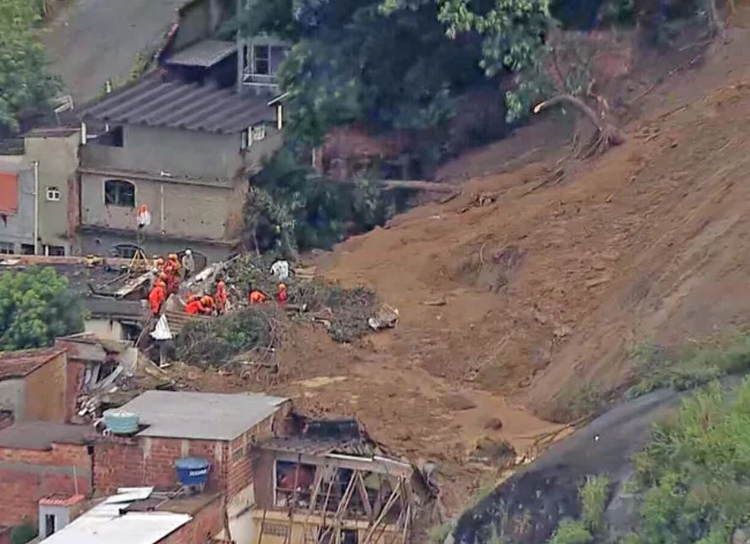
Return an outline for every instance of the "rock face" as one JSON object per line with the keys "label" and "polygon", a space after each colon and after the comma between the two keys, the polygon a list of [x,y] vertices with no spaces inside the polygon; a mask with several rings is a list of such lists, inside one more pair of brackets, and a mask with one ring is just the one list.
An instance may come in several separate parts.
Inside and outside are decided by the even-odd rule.
{"label": "rock face", "polygon": [[743,527],[735,530],[732,536],[731,544],[750,544],[750,527]]}
{"label": "rock face", "polygon": [[[453,533],[455,544],[482,544],[490,542],[492,533],[515,544],[544,544],[551,537],[561,520],[566,517],[579,518],[581,509],[579,490],[587,475],[607,474],[613,485],[613,494],[607,506],[605,517],[613,533],[624,536],[638,515],[638,498],[626,492],[625,484],[632,476],[631,456],[648,442],[652,421],[678,405],[680,395],[671,391],[657,391],[619,406],[578,431],[568,439],[559,443],[527,468],[515,474],[475,506],[461,515]],[[472,455],[485,455],[488,460],[499,445],[488,439],[481,439]]]}

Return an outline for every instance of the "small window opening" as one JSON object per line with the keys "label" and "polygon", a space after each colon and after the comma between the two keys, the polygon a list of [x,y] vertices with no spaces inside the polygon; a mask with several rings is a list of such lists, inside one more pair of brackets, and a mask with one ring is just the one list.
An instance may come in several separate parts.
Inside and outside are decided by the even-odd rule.
{"label": "small window opening", "polygon": [[135,208],[135,188],[134,184],[123,180],[107,180],[105,183],[105,205],[110,205]]}
{"label": "small window opening", "polygon": [[46,193],[46,197],[48,201],[60,201],[61,199],[61,193],[58,187],[56,187],[50,186],[52,187],[48,187]]}

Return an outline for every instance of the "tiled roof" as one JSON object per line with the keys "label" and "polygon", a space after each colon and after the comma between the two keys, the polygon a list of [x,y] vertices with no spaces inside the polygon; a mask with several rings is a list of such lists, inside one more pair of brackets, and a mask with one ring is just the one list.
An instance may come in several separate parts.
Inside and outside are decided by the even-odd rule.
{"label": "tiled roof", "polygon": [[81,494],[69,496],[60,494],[56,494],[40,499],[39,502],[40,505],[49,506],[71,506],[76,504],[84,500],[86,498]]}
{"label": "tiled roof", "polygon": [[0,380],[25,377],[57,356],[65,351],[59,348],[51,347],[47,348],[14,351],[0,352]]}
{"label": "tiled roof", "polygon": [[167,64],[200,67],[210,67],[225,59],[235,52],[237,47],[236,43],[228,41],[208,40],[203,40],[176,53],[166,60]]}
{"label": "tiled roof", "polygon": [[117,90],[83,109],[81,119],[86,122],[91,121],[112,124],[133,124],[226,134],[239,133],[256,124],[273,121],[274,112],[268,105],[268,97],[251,93],[239,94],[232,88],[221,88],[212,83],[188,83],[161,73],[155,73],[130,86]]}

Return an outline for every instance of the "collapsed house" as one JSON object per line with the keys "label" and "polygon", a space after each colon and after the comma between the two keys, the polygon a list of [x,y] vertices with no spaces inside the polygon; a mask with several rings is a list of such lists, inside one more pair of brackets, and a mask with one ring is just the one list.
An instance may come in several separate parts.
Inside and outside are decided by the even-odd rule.
{"label": "collapsed house", "polygon": [[266,543],[299,543],[351,544],[404,543],[409,540],[418,511],[435,497],[435,489],[420,471],[408,463],[389,455],[367,435],[355,419],[327,420],[314,420],[290,413],[284,434],[259,443],[255,453],[254,464],[255,505],[253,515],[257,529],[256,541]]}

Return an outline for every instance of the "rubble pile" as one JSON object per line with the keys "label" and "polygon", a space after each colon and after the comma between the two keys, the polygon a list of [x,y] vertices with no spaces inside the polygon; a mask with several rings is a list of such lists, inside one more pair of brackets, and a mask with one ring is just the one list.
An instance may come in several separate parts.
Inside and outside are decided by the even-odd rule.
{"label": "rubble pile", "polygon": [[[190,364],[203,367],[229,365],[240,354],[252,353],[254,361],[266,360],[282,342],[284,324],[290,322],[304,322],[323,325],[334,340],[340,342],[350,342],[382,327],[373,325],[373,321],[381,322],[377,296],[371,290],[361,287],[350,289],[312,276],[307,269],[291,269],[285,261],[275,261],[263,256],[241,255],[227,262],[214,266],[209,276],[192,283],[211,286],[219,276],[227,283],[228,302],[226,314],[207,319],[190,320],[175,338],[176,358]],[[247,298],[250,290],[258,290],[268,295],[269,302],[261,304],[250,304]],[[277,292],[280,282],[286,286],[289,300],[282,305],[273,301],[273,294]],[[395,326],[397,314],[395,319],[390,319],[385,326]]]}

